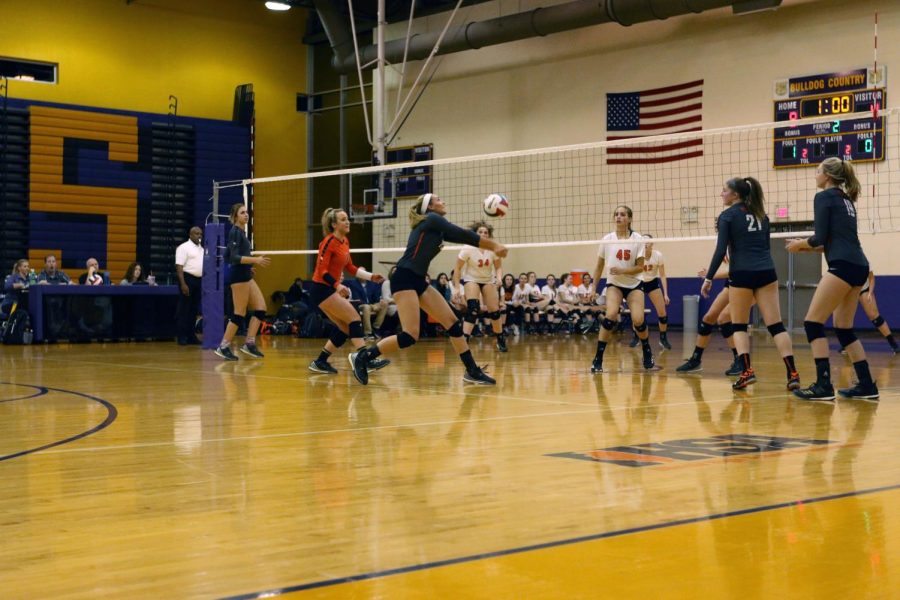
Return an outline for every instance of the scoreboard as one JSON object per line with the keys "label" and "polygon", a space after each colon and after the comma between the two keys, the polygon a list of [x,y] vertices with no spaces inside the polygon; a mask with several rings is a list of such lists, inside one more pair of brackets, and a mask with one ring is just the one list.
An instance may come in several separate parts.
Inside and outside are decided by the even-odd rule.
{"label": "scoreboard", "polygon": [[[884,116],[829,121],[776,128],[774,134],[774,167],[779,168],[817,165],[830,156],[857,162],[867,162],[884,160]],[[885,106],[885,89],[870,89],[817,95],[774,101],[774,121],[785,121],[871,111]]]}

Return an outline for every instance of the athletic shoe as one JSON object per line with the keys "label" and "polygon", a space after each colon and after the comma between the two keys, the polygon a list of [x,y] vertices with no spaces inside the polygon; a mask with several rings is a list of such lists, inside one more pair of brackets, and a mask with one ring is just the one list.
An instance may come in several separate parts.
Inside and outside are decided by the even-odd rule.
{"label": "athletic shoe", "polygon": [[660,337],[659,345],[664,348],[668,350],[672,350],[672,347],[667,338],[668,337]]}
{"label": "athletic shoe", "polygon": [[217,355],[227,361],[237,361],[238,357],[234,355],[230,348],[231,347],[222,347],[214,349],[214,353]]}
{"label": "athletic shoe", "polygon": [[799,375],[797,371],[792,371],[788,377],[787,384],[787,389],[792,391],[800,389],[801,385]]}
{"label": "athletic shoe", "polygon": [[640,342],[639,338],[635,335],[629,344],[629,348],[633,348],[637,347]]}
{"label": "athletic shoe", "polygon": [[263,358],[264,354],[260,352],[257,348],[255,344],[244,344],[238,349],[242,352],[246,354],[255,358]]}
{"label": "athletic shoe", "polygon": [[504,352],[504,353],[508,351],[508,347],[507,347],[505,338],[501,337],[498,337],[497,342],[497,348],[499,352]]}
{"label": "athletic shoe", "polygon": [[388,359],[376,358],[369,361],[367,367],[369,373],[382,369],[387,366],[392,362]]}
{"label": "athletic shoe", "polygon": [[844,397],[854,399],[859,399],[873,401],[877,401],[879,397],[879,391],[874,381],[870,384],[866,384],[858,383],[851,388],[838,390],[839,394]]}
{"label": "athletic shoe", "polygon": [[315,360],[309,364],[308,369],[313,372],[317,373],[330,374],[334,374],[338,373],[337,369],[335,368],[327,362]]}
{"label": "athletic shoe", "polygon": [[737,390],[744,389],[751,384],[755,383],[756,379],[755,374],[752,367],[743,371],[736,381],[732,385],[733,389]]}
{"label": "athletic shoe", "polygon": [[742,374],[744,369],[742,362],[739,357],[735,357],[735,358],[730,368],[724,372],[726,376],[738,376]]}
{"label": "athletic shoe", "polygon": [[651,371],[660,370],[656,366],[652,354],[645,354],[643,358],[643,367],[645,371]]}
{"label": "athletic shoe", "polygon": [[472,370],[467,370],[463,378],[464,382],[482,385],[496,385],[496,380],[484,373],[483,368],[477,367]]}
{"label": "athletic shoe", "polygon": [[602,362],[597,360],[596,358],[595,358],[592,364],[590,371],[592,374],[597,373],[603,373],[604,371],[602,367]]}
{"label": "athletic shoe", "polygon": [[702,365],[701,360],[693,358],[689,358],[684,364],[676,368],[676,372],[685,373],[696,373],[702,371]]}
{"label": "athletic shoe", "polygon": [[830,384],[823,384],[816,382],[805,389],[794,390],[793,394],[800,399],[806,401],[833,402],[835,398],[834,387]]}
{"label": "athletic shoe", "polygon": [[349,355],[348,359],[355,378],[363,385],[367,385],[368,381],[367,358],[368,353],[364,347],[362,349]]}

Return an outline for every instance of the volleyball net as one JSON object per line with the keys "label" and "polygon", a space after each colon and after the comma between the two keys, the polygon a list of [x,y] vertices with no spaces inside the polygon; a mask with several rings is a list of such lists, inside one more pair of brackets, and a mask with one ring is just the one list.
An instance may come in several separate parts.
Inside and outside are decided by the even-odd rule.
{"label": "volleyball net", "polygon": [[[421,193],[434,192],[447,203],[449,220],[463,227],[476,220],[488,220],[495,228],[494,237],[511,247],[573,246],[594,244],[614,227],[613,212],[618,205],[627,205],[634,211],[633,230],[654,236],[656,242],[714,239],[716,217],[723,209],[720,193],[725,181],[733,177],[757,177],[764,189],[767,212],[772,223],[805,223],[812,222],[816,164],[829,157],[851,158],[863,189],[857,205],[860,233],[900,232],[900,155],[896,132],[900,132],[900,109],[889,109],[875,117],[869,112],[826,119],[768,123],[627,140],[616,140],[543,149],[443,159],[344,170],[251,179],[241,182],[245,197],[252,197],[257,208],[265,207],[268,214],[280,215],[255,228],[254,242],[256,254],[311,254],[316,250],[292,247],[298,221],[306,222],[305,205],[316,189],[334,197],[330,205],[346,208],[355,222],[372,226],[372,248],[354,248],[355,252],[397,252],[404,248],[409,231],[407,211]],[[503,193],[512,207],[505,219],[490,219],[483,214],[482,200],[491,193]],[[308,244],[315,247],[320,236]]]}

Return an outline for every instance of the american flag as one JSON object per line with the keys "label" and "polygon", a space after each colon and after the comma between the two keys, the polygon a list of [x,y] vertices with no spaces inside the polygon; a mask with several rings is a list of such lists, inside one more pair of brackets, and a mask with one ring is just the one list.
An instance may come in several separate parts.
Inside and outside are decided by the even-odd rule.
{"label": "american flag", "polygon": [[[667,87],[627,93],[607,93],[607,140],[612,141],[701,130],[703,79]],[[607,164],[651,164],[683,160],[704,155],[702,138],[671,141],[660,141],[643,144],[607,148]]]}

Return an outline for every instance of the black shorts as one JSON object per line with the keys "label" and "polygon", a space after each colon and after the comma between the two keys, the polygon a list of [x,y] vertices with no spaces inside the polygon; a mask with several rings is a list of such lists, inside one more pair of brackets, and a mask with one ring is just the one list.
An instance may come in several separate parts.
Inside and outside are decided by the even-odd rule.
{"label": "black shorts", "polygon": [[730,272],[729,279],[730,286],[737,288],[758,289],[777,281],[777,272],[773,269],[760,271],[734,271]]}
{"label": "black shorts", "polygon": [[395,294],[400,291],[413,290],[420,296],[426,291],[429,286],[424,276],[418,275],[409,269],[398,267],[390,279],[391,294]]}
{"label": "black shorts", "polygon": [[639,284],[634,288],[628,288],[612,284],[608,284],[607,287],[615,288],[621,291],[623,296],[623,299],[627,299],[628,295],[633,292],[638,291],[643,291],[643,285]]}
{"label": "black shorts", "polygon": [[653,291],[661,288],[660,281],[659,277],[649,281],[644,281],[641,286],[645,294],[648,294]]}
{"label": "black shorts", "polygon": [[828,272],[836,276],[846,282],[852,287],[861,286],[867,282],[869,270],[869,266],[848,262],[849,261],[836,260],[828,264]]}
{"label": "black shorts", "polygon": [[310,297],[313,307],[317,307],[324,301],[336,292],[334,288],[324,283],[316,282],[312,282],[310,290]]}
{"label": "black shorts", "polygon": [[230,281],[231,284],[242,283],[250,281],[253,277],[250,265],[236,265],[231,267],[229,275]]}

